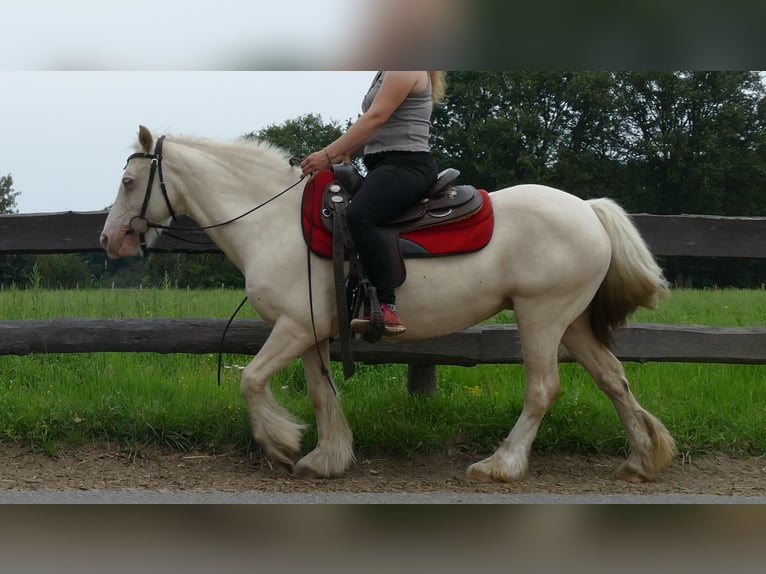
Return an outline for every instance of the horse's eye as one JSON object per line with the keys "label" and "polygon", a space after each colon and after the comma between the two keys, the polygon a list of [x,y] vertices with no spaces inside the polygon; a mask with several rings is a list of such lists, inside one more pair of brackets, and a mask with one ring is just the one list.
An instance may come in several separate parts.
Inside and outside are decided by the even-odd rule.
{"label": "horse's eye", "polygon": [[122,179],[122,183],[125,188],[127,189],[131,189],[136,181],[131,178],[127,177],[126,177]]}

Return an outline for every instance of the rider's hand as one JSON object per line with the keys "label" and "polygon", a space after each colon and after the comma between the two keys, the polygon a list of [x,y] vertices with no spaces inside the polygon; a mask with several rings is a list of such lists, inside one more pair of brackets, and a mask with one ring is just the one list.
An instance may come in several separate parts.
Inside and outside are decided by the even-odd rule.
{"label": "rider's hand", "polygon": [[306,176],[308,174],[317,172],[321,170],[330,168],[332,164],[330,156],[326,149],[324,149],[313,153],[308,156],[301,162],[300,166],[302,170],[302,176]]}

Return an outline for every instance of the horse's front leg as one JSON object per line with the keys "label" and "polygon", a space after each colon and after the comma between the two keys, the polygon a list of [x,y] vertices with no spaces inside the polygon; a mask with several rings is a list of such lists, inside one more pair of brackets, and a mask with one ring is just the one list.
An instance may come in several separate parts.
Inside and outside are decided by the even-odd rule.
{"label": "horse's front leg", "polygon": [[329,341],[325,340],[303,353],[302,358],[308,389],[316,418],[318,434],[318,441],[315,449],[297,462],[294,471],[297,476],[315,478],[330,478],[342,476],[354,461],[352,433],[340,405],[329,370],[330,364]]}
{"label": "horse's front leg", "polygon": [[274,374],[288,365],[302,353],[311,343],[304,337],[296,336],[296,325],[288,320],[280,320],[274,326],[270,335],[262,348],[242,372],[240,392],[247,405],[251,421],[253,436],[270,460],[291,470],[300,452],[301,439],[305,426],[277,402],[272,393],[269,383]]}

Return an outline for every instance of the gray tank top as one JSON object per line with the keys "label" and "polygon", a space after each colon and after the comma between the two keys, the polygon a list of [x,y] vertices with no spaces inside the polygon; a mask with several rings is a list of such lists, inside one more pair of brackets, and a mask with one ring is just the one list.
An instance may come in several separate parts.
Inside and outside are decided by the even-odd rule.
{"label": "gray tank top", "polygon": [[[430,151],[429,141],[433,106],[431,98],[432,90],[429,74],[428,86],[423,91],[409,94],[384,124],[369,139],[365,145],[364,154],[370,154],[387,151],[397,151],[426,152]],[[362,103],[362,109],[365,113],[371,106],[381,86],[384,72],[379,72],[376,76]]]}

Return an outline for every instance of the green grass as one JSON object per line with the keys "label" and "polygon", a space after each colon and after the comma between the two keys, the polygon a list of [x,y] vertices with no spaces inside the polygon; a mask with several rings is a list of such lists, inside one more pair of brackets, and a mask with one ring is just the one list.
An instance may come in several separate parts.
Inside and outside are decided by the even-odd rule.
{"label": "green grass", "polygon": [[[149,353],[86,353],[63,355],[0,356],[0,441],[18,441],[52,453],[64,442],[110,441],[136,450],[147,444],[214,451],[231,448],[247,450],[253,448],[245,406],[238,395],[239,365],[245,365],[250,357],[226,354],[222,386],[216,385],[216,355],[161,355]],[[438,391],[433,397],[412,397],[406,392],[406,365],[358,365],[356,376],[344,382],[339,364],[331,365],[359,452],[410,455],[426,452],[466,451],[477,454],[490,453],[509,432],[520,412],[523,399],[523,368],[517,365],[439,366]],[[625,363],[634,394],[644,406],[664,421],[684,453],[721,452],[753,456],[766,455],[766,367],[757,365]],[[229,290],[195,291],[164,289],[156,290],[0,291],[1,320],[64,317],[229,317],[243,293]],[[627,447],[624,431],[611,404],[579,365],[562,364],[562,393],[543,421],[535,446],[538,451],[625,454]],[[655,312],[640,312],[631,320],[733,326],[766,325],[766,291],[715,291],[678,291]],[[273,378],[272,387],[279,401],[311,426],[315,422],[298,361]],[[316,431],[310,426],[303,445],[309,449],[316,440]],[[501,314],[495,321],[512,321],[512,314]],[[251,309],[243,309],[240,317],[255,316]]]}
{"label": "green grass", "polygon": [[[6,289],[0,292],[0,320],[37,319],[46,319],[64,317],[144,318],[161,317],[230,317],[244,295],[243,291],[227,289],[204,290],[164,289],[129,289],[123,290],[93,289],[69,290],[30,290]],[[248,306],[244,306],[237,318],[254,317],[256,313]]]}
{"label": "green grass", "polygon": [[674,290],[670,298],[661,302],[658,309],[654,311],[639,309],[629,321],[633,322],[645,322],[691,324],[733,327],[758,326],[766,326],[766,290],[710,289],[704,290]]}

